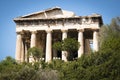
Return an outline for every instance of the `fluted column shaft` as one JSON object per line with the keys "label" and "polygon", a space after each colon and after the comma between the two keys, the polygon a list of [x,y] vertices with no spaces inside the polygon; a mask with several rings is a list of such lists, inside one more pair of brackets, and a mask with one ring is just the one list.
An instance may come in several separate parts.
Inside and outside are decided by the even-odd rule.
{"label": "fluted column shaft", "polygon": [[81,57],[81,56],[84,52],[84,41],[83,32],[84,30],[83,29],[79,29],[78,32],[78,41],[80,44],[80,46],[78,50],[78,58]]}
{"label": "fluted column shaft", "polygon": [[22,40],[22,42],[21,53],[21,62],[24,62],[24,56],[25,58],[24,51],[24,44]]}
{"label": "fluted column shaft", "polygon": [[[61,30],[62,32],[62,39],[63,41],[66,37],[67,39],[67,29],[63,29]],[[62,51],[62,61],[63,59],[66,63],[67,59],[67,55],[68,55],[67,51]]]}
{"label": "fluted column shaft", "polygon": [[98,30],[95,30],[93,33],[93,51],[98,51],[99,50],[98,37]]}
{"label": "fluted column shaft", "polygon": [[22,36],[20,32],[17,32],[16,47],[16,56],[15,56],[17,61],[20,62],[21,62],[21,58],[22,46]]}
{"label": "fluted column shaft", "polygon": [[25,62],[28,62],[27,55],[27,44],[25,44]]}
{"label": "fluted column shaft", "polygon": [[31,48],[36,46],[36,34],[37,32],[36,31],[32,31],[31,38]]}
{"label": "fluted column shaft", "polygon": [[[31,48],[36,46],[36,33],[38,32],[34,31],[31,31],[31,41],[30,46]],[[29,62],[33,62],[34,60],[32,55],[30,55],[29,58]]]}
{"label": "fluted column shaft", "polygon": [[47,29],[46,32],[47,32],[46,41],[46,57],[45,62],[50,62],[52,59],[52,33],[51,35],[52,30],[51,29]]}

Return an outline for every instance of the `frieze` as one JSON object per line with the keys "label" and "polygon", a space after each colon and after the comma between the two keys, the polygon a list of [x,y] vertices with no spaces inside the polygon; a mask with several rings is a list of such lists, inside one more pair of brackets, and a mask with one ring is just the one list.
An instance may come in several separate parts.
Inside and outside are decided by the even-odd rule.
{"label": "frieze", "polygon": [[49,26],[54,25],[63,25],[67,23],[72,24],[85,24],[98,23],[99,22],[99,18],[94,17],[90,18],[86,17],[84,18],[82,18],[78,17],[80,18],[65,18],[51,19],[42,19],[34,20],[30,20],[16,21],[16,22],[18,26],[25,26],[38,25],[51,25]]}

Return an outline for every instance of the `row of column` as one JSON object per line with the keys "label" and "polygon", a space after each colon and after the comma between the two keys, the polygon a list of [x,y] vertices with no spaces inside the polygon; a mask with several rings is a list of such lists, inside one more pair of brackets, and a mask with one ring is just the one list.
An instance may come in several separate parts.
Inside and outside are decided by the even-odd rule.
{"label": "row of column", "polygon": [[[52,34],[52,29],[49,28],[45,31],[47,32],[46,41],[46,53],[45,60],[46,62],[50,62],[52,59],[52,36],[51,32]],[[21,62],[23,58],[24,55],[22,53],[22,45],[23,47],[22,42],[22,37],[21,32],[17,32],[16,48],[16,60]],[[81,56],[84,52],[84,36],[83,35],[84,29],[79,29],[78,32],[78,41],[80,44],[80,46],[78,50],[78,57],[82,57]],[[93,33],[93,49],[94,51],[98,51],[98,32],[95,30]],[[35,47],[36,45],[36,31],[33,31],[31,35],[31,40],[30,47]],[[60,30],[62,31],[62,39],[63,41],[66,37],[67,39],[67,31],[69,30],[65,29]],[[62,51],[62,60],[67,61],[67,51]]]}
{"label": "row of column", "polygon": [[27,46],[23,40],[22,37],[22,32],[17,32],[16,46],[16,54],[15,59],[16,57],[17,62],[22,62],[27,61]]}

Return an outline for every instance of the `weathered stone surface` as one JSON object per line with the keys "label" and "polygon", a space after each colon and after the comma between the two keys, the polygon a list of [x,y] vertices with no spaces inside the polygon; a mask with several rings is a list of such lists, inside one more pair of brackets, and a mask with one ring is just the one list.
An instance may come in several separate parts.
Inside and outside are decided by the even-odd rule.
{"label": "weathered stone surface", "polygon": [[[34,13],[19,17],[15,18],[14,20],[16,24],[16,31],[17,33],[21,32],[24,33],[20,35],[20,34],[17,35],[16,52],[16,60],[20,61],[21,62],[26,61],[28,60],[26,56],[27,56],[27,51],[30,47],[34,47],[35,46],[43,49],[44,54],[43,58],[44,57],[46,62],[50,62],[51,61],[53,57],[57,57],[57,55],[61,56],[62,58],[62,60],[67,61],[67,59],[65,55],[62,53],[68,53],[65,51],[59,52],[52,49],[52,46],[53,42],[57,41],[61,41],[65,38],[69,37],[73,37],[77,39],[81,46],[78,51],[78,55],[76,56],[80,57],[83,53],[88,52],[89,52],[90,44],[89,44],[92,39],[93,41],[93,49],[94,51],[98,51],[99,50],[98,39],[98,32],[102,24],[103,24],[101,15],[97,14],[93,14],[86,16],[76,16],[74,12],[63,10],[59,7],[55,7],[49,9]],[[31,57],[30,59],[31,63],[33,60]],[[54,55],[52,54],[54,51]],[[56,52],[56,56],[55,54]],[[56,35],[58,36],[55,36]],[[58,38],[60,39],[57,39]]]}

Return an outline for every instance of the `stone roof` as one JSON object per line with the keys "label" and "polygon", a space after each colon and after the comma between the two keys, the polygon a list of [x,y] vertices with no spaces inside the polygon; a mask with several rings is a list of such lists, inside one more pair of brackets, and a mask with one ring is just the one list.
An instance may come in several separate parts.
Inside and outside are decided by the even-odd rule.
{"label": "stone roof", "polygon": [[[18,18],[38,18],[38,19],[47,19],[47,18],[66,18],[66,17],[72,17],[75,16],[75,13],[70,11],[62,10],[60,7],[53,7],[53,8],[50,8],[42,11],[36,12],[35,13],[31,13],[31,14],[25,15],[17,18],[18,19]],[[16,18],[15,19],[16,19]]]}
{"label": "stone roof", "polygon": [[90,15],[84,16],[79,16],[75,15],[75,13],[71,11],[64,10],[59,7],[54,7],[52,8],[46,9],[41,11],[29,14],[15,18],[14,19],[15,22],[18,21],[35,20],[48,20],[55,19],[53,20],[62,19],[67,19],[82,18],[99,18],[100,20],[101,25],[103,23],[102,18],[102,16],[100,14],[94,13]]}

